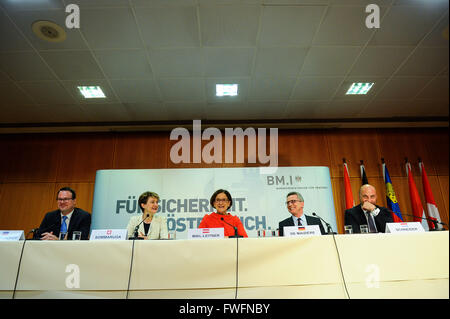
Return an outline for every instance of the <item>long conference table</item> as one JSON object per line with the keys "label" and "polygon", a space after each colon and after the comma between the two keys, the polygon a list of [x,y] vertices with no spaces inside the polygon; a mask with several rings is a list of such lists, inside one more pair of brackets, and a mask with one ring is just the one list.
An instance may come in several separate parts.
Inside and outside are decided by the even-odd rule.
{"label": "long conference table", "polygon": [[210,299],[214,298],[231,299],[237,298],[256,299],[320,298],[333,299],[388,298],[449,298],[449,231],[407,234],[371,234],[331,235],[305,238],[291,237],[189,240],[105,241],[28,241],[0,242],[0,298],[120,298]]}

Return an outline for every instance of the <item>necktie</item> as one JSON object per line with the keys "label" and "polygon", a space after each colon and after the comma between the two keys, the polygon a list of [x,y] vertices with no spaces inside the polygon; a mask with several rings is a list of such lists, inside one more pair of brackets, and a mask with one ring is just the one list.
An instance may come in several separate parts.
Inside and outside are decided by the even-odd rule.
{"label": "necktie", "polygon": [[298,226],[302,226],[301,220],[302,219],[298,218]]}
{"label": "necktie", "polygon": [[376,228],[372,217],[370,213],[369,212],[365,213],[367,214],[368,223],[369,231],[370,233],[374,233],[376,232]]}
{"label": "necktie", "polygon": [[67,233],[67,226],[66,221],[68,217],[67,216],[63,216],[62,225],[61,223],[60,233]]}

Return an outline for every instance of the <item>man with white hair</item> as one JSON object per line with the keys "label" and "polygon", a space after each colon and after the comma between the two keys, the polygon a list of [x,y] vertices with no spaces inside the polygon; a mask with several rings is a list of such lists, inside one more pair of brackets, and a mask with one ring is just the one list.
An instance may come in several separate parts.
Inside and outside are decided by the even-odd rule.
{"label": "man with white hair", "polygon": [[315,217],[304,214],[304,207],[305,203],[303,197],[300,193],[296,192],[290,192],[287,196],[285,205],[292,216],[291,216],[279,223],[279,236],[284,236],[284,227],[289,226],[297,226],[318,225],[320,229],[322,235],[326,233],[320,220],[320,219]]}
{"label": "man with white hair", "polygon": [[385,233],[386,223],[392,223],[393,219],[391,214],[387,208],[376,205],[377,196],[375,187],[369,184],[361,186],[359,194],[361,204],[345,211],[345,226],[349,225],[352,226],[353,233],[360,233],[360,225],[368,225],[369,232],[374,233],[380,232]]}

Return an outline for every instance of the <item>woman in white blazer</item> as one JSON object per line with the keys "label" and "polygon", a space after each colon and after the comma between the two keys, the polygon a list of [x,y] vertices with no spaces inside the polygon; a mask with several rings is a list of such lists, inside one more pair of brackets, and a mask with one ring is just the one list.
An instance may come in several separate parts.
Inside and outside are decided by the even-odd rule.
{"label": "woman in white blazer", "polygon": [[143,215],[134,216],[130,218],[127,228],[129,237],[135,237],[135,229],[139,224],[138,231],[138,237],[144,239],[168,239],[168,231],[166,218],[158,215],[155,215],[158,209],[159,203],[159,195],[153,192],[144,192],[139,198],[138,203]]}

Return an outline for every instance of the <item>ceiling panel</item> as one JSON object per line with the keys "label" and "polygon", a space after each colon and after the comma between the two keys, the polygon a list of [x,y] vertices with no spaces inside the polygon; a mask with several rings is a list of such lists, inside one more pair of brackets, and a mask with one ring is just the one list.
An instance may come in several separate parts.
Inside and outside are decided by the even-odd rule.
{"label": "ceiling panel", "polygon": [[38,82],[22,82],[17,84],[27,93],[39,104],[49,104],[53,105],[68,104],[73,104],[77,102],[69,93],[66,89],[60,82],[56,81],[42,81]]}
{"label": "ceiling panel", "polygon": [[390,76],[399,68],[405,59],[413,51],[414,47],[372,47],[368,46],[363,51],[352,68],[350,75],[355,76]]}
{"label": "ceiling panel", "polygon": [[[327,122],[337,119],[364,121],[368,118],[379,118],[382,126],[395,117],[415,118],[411,125],[417,125],[417,118],[441,117],[440,122],[448,122],[448,70],[449,62],[448,0],[440,0],[142,0],[0,0],[0,122],[14,130],[35,124],[53,123],[63,131],[66,123],[104,122],[107,129],[112,121],[117,125],[143,121],[155,123],[207,119],[212,121],[251,120],[277,123],[281,120],[290,123],[310,119]],[[67,35],[63,42],[49,42],[36,37],[30,26],[37,20],[49,20],[59,25]],[[367,4],[377,4],[381,11],[381,28],[366,29]],[[80,5],[80,29],[67,29],[65,7],[70,4]],[[84,99],[76,88],[81,85],[100,86],[106,94],[106,99]],[[215,87],[217,83],[239,84],[238,97],[215,97]],[[344,95],[352,82],[376,82],[367,95]]]}
{"label": "ceiling panel", "polygon": [[287,47],[287,48],[278,47],[276,48],[259,48],[256,58],[256,63],[254,73],[259,76],[297,76],[304,62],[308,49],[306,48]]}
{"label": "ceiling panel", "polygon": [[332,98],[337,89],[343,81],[344,77],[300,77],[297,82],[295,88],[291,97],[292,100],[327,100]]}
{"label": "ceiling panel", "polygon": [[205,101],[205,80],[198,78],[162,78],[159,82],[159,86],[161,90],[164,100],[169,102],[192,101]]}
{"label": "ceiling panel", "polygon": [[375,99],[378,100],[399,100],[397,99],[405,100],[412,99],[414,95],[414,92],[419,92],[430,82],[431,78],[429,77],[392,77],[386,84],[377,95]]}
{"label": "ceiling panel", "polygon": [[437,77],[430,81],[426,87],[417,95],[415,97],[418,101],[423,99],[433,101],[433,100],[438,101],[449,102],[449,80],[448,76],[446,77]]}
{"label": "ceiling panel", "polygon": [[22,35],[16,27],[14,22],[10,20],[6,13],[0,10],[0,39],[2,39],[0,42],[0,52],[7,51],[28,50],[32,50],[32,47],[29,45],[27,40]]}
{"label": "ceiling panel", "polygon": [[[359,46],[364,44],[369,40],[370,36],[374,33],[374,29],[365,28],[365,6],[330,6],[327,11],[324,19],[314,40],[314,45],[348,45]],[[380,15],[384,14],[385,9],[383,6],[380,10]]]}
{"label": "ceiling panel", "polygon": [[205,76],[209,77],[230,76],[250,76],[255,53],[255,48],[207,48],[206,51],[206,57]]}
{"label": "ceiling panel", "polygon": [[102,49],[109,48],[113,49],[126,48],[143,48],[143,44],[139,36],[136,23],[131,8],[99,8],[97,9],[84,9],[82,12],[82,23],[83,27],[80,29],[83,35],[86,39],[91,49]]}
{"label": "ceiling panel", "polygon": [[126,80],[111,80],[111,84],[114,90],[117,94],[120,100],[125,103],[145,103],[159,101],[160,97],[158,92],[157,85],[153,79],[133,80],[130,79]]}
{"label": "ceiling panel", "polygon": [[424,76],[431,76],[436,75],[443,71],[448,66],[449,48],[417,48],[409,57],[403,66],[398,71],[397,75]]}
{"label": "ceiling panel", "polygon": [[265,6],[263,11],[259,39],[261,46],[309,46],[312,42],[314,36],[323,14],[326,8],[325,6]]}
{"label": "ceiling panel", "polygon": [[145,45],[149,48],[162,47],[178,47],[193,46],[197,47],[200,43],[198,26],[197,11],[195,6],[175,6],[171,7],[140,8],[135,10],[135,13],[140,31]]}
{"label": "ceiling panel", "polygon": [[253,101],[275,101],[288,100],[290,96],[296,81],[296,78],[290,77],[279,77],[277,78],[260,78],[252,79],[252,83],[249,95],[249,99]]}
{"label": "ceiling panel", "polygon": [[[66,14],[64,9],[55,9],[53,10],[44,10],[22,11],[15,11],[10,13],[10,17],[14,22],[21,32],[36,50],[87,50],[88,48],[79,30],[80,29],[69,29],[65,27]],[[66,38],[63,42],[47,42],[37,37],[32,30],[31,26],[36,21],[50,21],[58,25],[65,30]]]}
{"label": "ceiling panel", "polygon": [[370,42],[370,45],[407,45],[405,46],[417,45],[420,41],[432,28],[436,22],[443,14],[442,7],[440,6],[430,6],[422,2],[422,5],[410,6],[395,6],[391,7],[381,22],[381,26],[376,33]]}
{"label": "ceiling panel", "polygon": [[12,79],[18,81],[50,80],[56,79],[54,75],[39,55],[36,52],[30,51],[28,52],[0,53],[0,68]]}
{"label": "ceiling panel", "polygon": [[305,60],[301,73],[301,75],[308,76],[314,75],[329,76],[333,76],[346,75],[349,69],[353,64],[358,55],[361,51],[361,47],[353,47],[314,47],[310,49]]}
{"label": "ceiling panel", "polygon": [[261,7],[259,6],[202,6],[199,8],[201,20],[200,22],[202,43],[206,46],[252,46],[256,45],[256,38]]}
{"label": "ceiling panel", "polygon": [[45,61],[52,69],[56,74],[58,78],[62,80],[93,79],[100,79],[104,78],[103,74],[96,61],[95,60],[91,51],[42,51],[40,54]]}
{"label": "ceiling panel", "polygon": [[150,50],[150,61],[156,75],[161,77],[180,76],[186,76],[190,77],[195,76],[203,76],[205,72],[205,66],[206,54],[205,49],[197,48],[181,48],[177,49],[166,49]]}
{"label": "ceiling panel", "polygon": [[107,77],[113,79],[128,79],[149,78],[153,77],[152,69],[148,61],[146,50],[140,50],[131,49],[127,50],[97,50],[93,52],[101,68]]}

